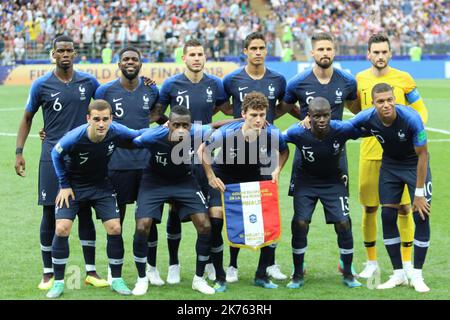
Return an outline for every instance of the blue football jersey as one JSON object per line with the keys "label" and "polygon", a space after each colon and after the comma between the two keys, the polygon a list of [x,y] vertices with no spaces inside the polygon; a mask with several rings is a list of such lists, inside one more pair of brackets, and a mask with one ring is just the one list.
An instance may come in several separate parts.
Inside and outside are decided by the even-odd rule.
{"label": "blue football jersey", "polygon": [[[154,106],[158,99],[159,93],[156,86],[146,86],[143,81],[139,78],[139,85],[135,90],[131,91],[126,90],[120,83],[120,79],[116,79],[99,87],[95,94],[95,99],[104,99],[112,105],[114,121],[133,129],[139,129],[148,128],[150,123],[149,119],[150,111]],[[125,170],[144,169],[148,162],[150,156],[147,150],[143,149],[131,149],[118,148],[113,154],[109,163],[109,169],[114,170]]]}
{"label": "blue football jersey", "polygon": [[281,152],[286,150],[287,146],[279,130],[274,125],[269,125],[263,129],[257,139],[251,142],[246,141],[242,132],[243,121],[228,123],[212,133],[206,144],[211,151],[218,148],[221,148],[214,160],[213,166],[215,170],[234,179],[240,179],[243,181],[257,180],[262,175],[261,169],[267,167],[271,162],[271,157],[275,149]]}
{"label": "blue football jersey", "polygon": [[110,158],[117,146],[122,141],[130,141],[142,132],[130,129],[120,124],[112,122],[105,138],[101,141],[97,143],[92,142],[88,137],[88,131],[89,124],[85,124],[74,129],[67,133],[54,147],[51,154],[56,173],[62,188],[85,188],[101,182],[108,178],[108,163]]}
{"label": "blue football jersey", "polygon": [[139,148],[145,148],[149,150],[151,155],[147,168],[145,170],[155,176],[160,178],[162,183],[163,181],[172,182],[175,180],[181,180],[191,176],[192,172],[194,154],[203,141],[205,136],[210,132],[211,128],[206,125],[193,124],[190,131],[190,139],[177,143],[169,142],[169,128],[162,126],[148,129],[140,136],[133,140],[134,145]]}
{"label": "blue football jersey", "polygon": [[226,94],[232,99],[233,111],[233,116],[236,118],[241,118],[241,106],[244,99],[245,95],[253,91],[261,92],[266,96],[269,102],[269,109],[267,113],[266,119],[269,123],[273,123],[275,118],[275,108],[278,102],[282,100],[285,94],[286,86],[286,81],[283,75],[266,67],[266,71],[262,79],[255,80],[250,77],[245,70],[245,67],[241,67],[225,76],[223,82]]}
{"label": "blue football jersey", "polygon": [[90,101],[99,85],[98,81],[90,74],[78,71],[74,71],[72,80],[68,83],[64,83],[56,77],[52,70],[33,82],[29,95],[25,110],[29,112],[34,113],[38,111],[39,107],[42,107],[43,118],[46,135],[45,139],[42,145],[41,161],[51,161],[50,153],[53,147],[60,138],[69,131],[85,123],[87,111]]}
{"label": "blue football jersey", "polygon": [[355,127],[347,121],[344,122],[333,119],[330,123],[330,130],[327,136],[322,140],[317,139],[312,133],[311,130],[303,128],[300,124],[295,124],[291,126],[282,134],[286,142],[294,144],[302,158],[295,168],[293,173],[297,180],[295,183],[299,180],[311,183],[334,183],[340,181],[342,174],[340,167],[339,162],[347,140],[360,138],[362,134],[362,130]]}
{"label": "blue football jersey", "polygon": [[287,85],[286,93],[283,99],[286,103],[294,104],[298,101],[299,102],[301,117],[304,118],[307,114],[309,102],[315,97],[322,97],[328,100],[331,106],[332,114],[332,119],[337,120],[342,120],[345,101],[357,99],[357,85],[354,76],[342,70],[334,68],[332,77],[328,84],[322,84],[319,82],[312,69],[308,69],[292,78]]}
{"label": "blue football jersey", "polygon": [[169,104],[170,106],[181,105],[187,107],[191,113],[192,122],[200,122],[203,124],[207,124],[212,122],[212,118],[215,107],[221,105],[228,100],[224,91],[221,79],[213,75],[203,74],[203,78],[197,83],[193,83],[182,73],[171,77],[164,81],[160,91],[159,101],[158,102],[166,108]]}
{"label": "blue football jersey", "polygon": [[388,127],[382,123],[376,111],[375,107],[363,110],[354,117],[349,120],[355,127],[365,129],[373,135],[378,141],[383,149],[382,161],[383,165],[387,165],[393,167],[416,167],[418,158],[414,148],[424,146],[427,142],[426,132],[422,121],[418,113],[413,109],[409,107],[401,105],[395,105],[397,116],[394,122]]}

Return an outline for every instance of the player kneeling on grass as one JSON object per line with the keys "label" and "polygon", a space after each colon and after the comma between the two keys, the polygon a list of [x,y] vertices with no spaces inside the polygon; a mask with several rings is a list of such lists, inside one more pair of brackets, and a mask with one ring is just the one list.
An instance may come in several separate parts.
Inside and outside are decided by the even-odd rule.
{"label": "player kneeling on grass", "polygon": [[114,191],[108,177],[108,162],[117,145],[121,142],[130,141],[139,135],[139,131],[132,130],[122,125],[112,122],[112,108],[105,100],[95,100],[89,105],[87,119],[88,123],[70,131],[56,144],[51,153],[54,167],[60,184],[60,190],[56,199],[56,230],[52,245],[52,257],[55,279],[53,286],[47,294],[47,298],[59,298],[64,292],[64,274],[69,255],[69,237],[73,222],[80,207],[87,204],[95,209],[97,217],[103,221],[107,234],[107,253],[112,274],[112,290],[124,295],[132,294],[121,277],[124,253],[124,247],[121,232],[120,217]]}
{"label": "player kneeling on grass", "polygon": [[282,135],[285,141],[295,144],[303,158],[298,167],[294,168],[294,215],[291,226],[292,230],[292,244],[294,267],[294,271],[291,282],[286,287],[296,290],[304,285],[304,257],[307,247],[307,237],[310,222],[318,200],[323,204],[327,223],[334,224],[343,265],[343,281],[346,286],[352,288],[361,286],[352,273],[351,269],[353,257],[353,240],[348,203],[348,191],[342,178],[342,173],[340,169],[340,158],[345,146],[345,142],[350,139],[358,139],[362,134],[362,130],[357,129],[349,123],[336,120],[331,121],[331,108],[327,99],[320,97],[312,99],[309,105],[308,115],[310,119],[311,129],[306,129],[299,123],[293,125]]}
{"label": "player kneeling on grass", "polygon": [[[241,114],[244,120],[226,125],[215,131],[207,142],[201,145],[198,152],[210,184],[209,199],[211,227],[212,225],[211,256],[216,272],[216,279],[215,288],[216,292],[222,292],[226,290],[226,277],[223,267],[223,240],[222,236],[223,220],[223,210],[221,198],[221,192],[225,192],[226,184],[260,181],[270,179],[277,184],[281,170],[289,156],[289,150],[284,142],[278,129],[272,125],[266,125],[266,116],[269,103],[267,98],[261,93],[253,91],[246,95],[243,101]],[[266,270],[272,262],[274,249],[267,246],[261,248],[260,257],[254,281],[255,285],[270,289],[279,287],[270,281]],[[211,155],[214,150],[221,148],[212,165]],[[271,166],[267,167],[268,162]]]}
{"label": "player kneeling on grass", "polygon": [[183,106],[172,106],[169,118],[168,127],[162,126],[155,128],[148,129],[140,136],[133,140],[134,147],[146,148],[150,151],[151,157],[142,177],[137,200],[136,213],[136,226],[133,246],[134,258],[138,273],[136,285],[132,292],[135,295],[144,295],[148,289],[148,280],[145,273],[148,246],[147,241],[151,225],[162,218],[162,208],[164,203],[172,203],[176,204],[181,221],[192,221],[197,231],[196,256],[196,271],[192,284],[193,289],[205,294],[215,294],[214,290],[203,278],[206,264],[209,258],[210,248],[210,232],[211,228],[206,200],[192,172],[192,161],[195,145],[199,146],[206,131],[210,131],[211,127],[191,123],[191,115],[189,109]]}

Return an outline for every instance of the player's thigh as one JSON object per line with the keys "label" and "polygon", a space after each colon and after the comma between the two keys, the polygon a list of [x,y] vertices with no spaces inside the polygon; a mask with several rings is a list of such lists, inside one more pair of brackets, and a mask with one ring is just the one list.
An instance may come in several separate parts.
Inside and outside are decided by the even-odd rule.
{"label": "player's thigh", "polygon": [[142,176],[142,170],[138,169],[139,170],[109,170],[109,178],[115,191],[117,195],[117,201],[119,206],[126,204],[131,204],[135,202],[137,198],[140,183]]}
{"label": "player's thigh", "polygon": [[330,185],[324,186],[320,190],[320,200],[322,204],[324,209],[325,219],[327,224],[332,224],[340,222],[349,220],[349,199],[347,190],[346,186],[342,183],[336,183]]}
{"label": "player's thigh", "polygon": [[107,221],[114,219],[120,219],[120,213],[115,196],[113,194],[94,200],[90,201],[91,205],[95,209],[97,219],[101,219],[104,224]]}
{"label": "player's thigh", "polygon": [[147,218],[151,218],[160,223],[161,219],[163,210],[163,204],[168,201],[169,201],[171,193],[173,192],[170,187],[165,184],[161,184],[154,180],[150,180],[143,177],[140,185],[136,204],[135,215],[136,219]]}
{"label": "player's thigh", "polygon": [[360,203],[365,206],[372,207],[377,207],[380,203],[378,187],[379,185],[379,178],[381,163],[381,161],[375,160],[370,160],[360,159],[359,168],[359,195]]}
{"label": "player's thigh", "polygon": [[[403,195],[407,194],[408,198],[414,199],[414,195],[416,187],[417,172],[415,167],[408,170],[403,170],[398,173],[404,179],[405,183],[405,188],[407,191]],[[431,204],[432,194],[432,180],[431,173],[429,165],[427,169],[427,174],[423,188],[424,188],[424,194],[426,198],[427,202]]]}
{"label": "player's thigh", "polygon": [[405,187],[405,182],[403,178],[396,172],[396,170],[391,168],[382,166],[380,170],[379,187],[379,192],[380,202],[382,205],[389,204],[399,204]]}
{"label": "player's thigh", "polygon": [[179,210],[178,210],[181,221],[187,221],[192,214],[208,214],[208,207],[207,200],[200,188],[196,180],[193,178],[177,185],[177,191],[176,189],[172,196],[173,201],[177,204]]}
{"label": "player's thigh", "polygon": [[55,200],[57,195],[59,191],[59,184],[52,161],[40,161],[39,166],[38,194],[38,204],[45,206],[51,206],[55,205]]}
{"label": "player's thigh", "polygon": [[[69,199],[69,207],[68,207],[64,204],[62,208],[60,208],[57,206],[55,206],[55,220],[66,219],[74,221],[80,209],[80,206],[84,205],[83,204],[83,202],[78,200]],[[76,194],[75,192],[75,196],[76,198]]]}
{"label": "player's thigh", "polygon": [[307,187],[296,188],[296,189],[293,195],[293,201],[294,213],[293,220],[301,220],[311,222],[312,217],[318,200],[318,196],[311,188]]}

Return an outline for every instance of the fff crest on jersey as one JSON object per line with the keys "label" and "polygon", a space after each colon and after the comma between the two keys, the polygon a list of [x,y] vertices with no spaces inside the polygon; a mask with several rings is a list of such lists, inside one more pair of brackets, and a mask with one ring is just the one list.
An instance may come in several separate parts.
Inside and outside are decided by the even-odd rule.
{"label": "fff crest on jersey", "polygon": [[275,88],[271,83],[268,87],[269,92],[268,99],[272,99],[271,100],[275,99]]}
{"label": "fff crest on jersey", "polygon": [[342,99],[343,93],[340,89],[339,87],[335,92],[336,96],[335,104],[340,104],[344,101]]}
{"label": "fff crest on jersey", "polygon": [[207,98],[206,102],[213,102],[213,92],[211,88],[209,86],[206,90]]}
{"label": "fff crest on jersey", "polygon": [[85,96],[86,89],[81,83],[79,87],[80,96],[80,100],[82,101],[86,99],[86,94]]}
{"label": "fff crest on jersey", "polygon": [[110,141],[112,142],[108,145],[108,149],[107,156],[110,156],[114,151],[115,147],[114,142]]}
{"label": "fff crest on jersey", "polygon": [[150,99],[148,97],[146,93],[143,97],[144,105],[143,104],[143,109],[148,110],[149,108],[149,103]]}
{"label": "fff crest on jersey", "polygon": [[400,129],[398,132],[398,136],[401,142],[408,140],[406,138],[406,134]]}
{"label": "fff crest on jersey", "polygon": [[334,155],[337,155],[340,151],[340,145],[338,141],[335,141],[333,144],[334,151]]}

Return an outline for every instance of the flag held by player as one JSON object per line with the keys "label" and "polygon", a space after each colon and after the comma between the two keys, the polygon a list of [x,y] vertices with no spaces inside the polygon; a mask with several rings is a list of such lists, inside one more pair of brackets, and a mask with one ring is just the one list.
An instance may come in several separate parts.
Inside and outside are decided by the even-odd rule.
{"label": "flag held by player", "polygon": [[277,241],[281,235],[281,223],[279,207],[278,186],[270,181],[260,181],[256,182],[251,182],[235,184],[227,184],[225,192],[222,195],[222,202],[224,213],[226,232],[226,237],[230,245],[234,247],[246,247],[255,250]]}

